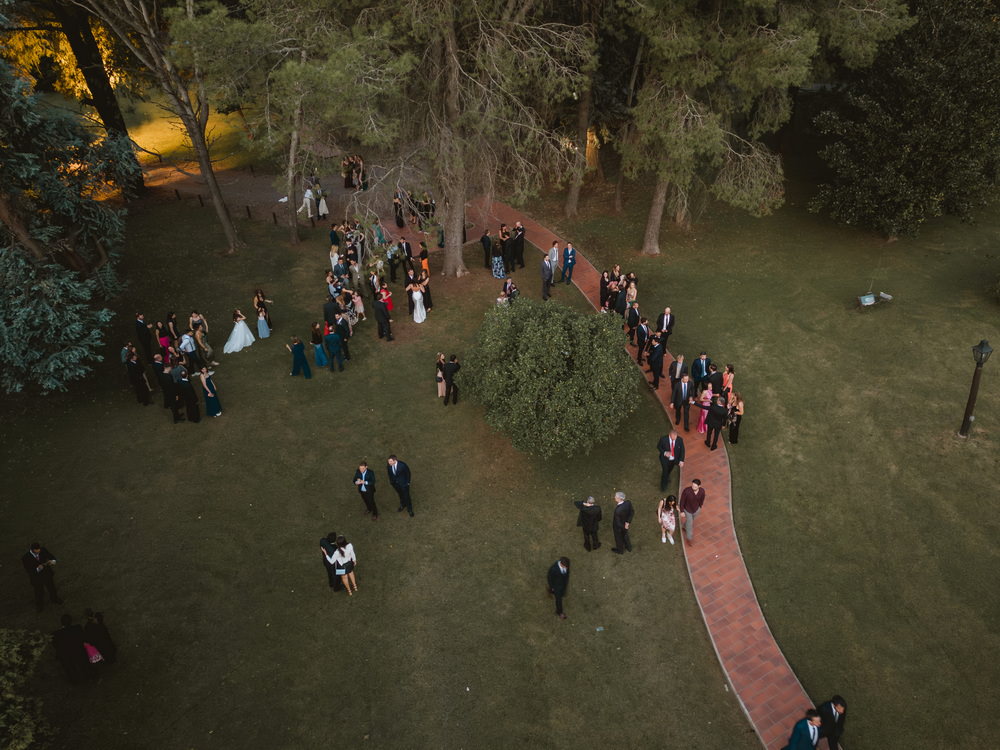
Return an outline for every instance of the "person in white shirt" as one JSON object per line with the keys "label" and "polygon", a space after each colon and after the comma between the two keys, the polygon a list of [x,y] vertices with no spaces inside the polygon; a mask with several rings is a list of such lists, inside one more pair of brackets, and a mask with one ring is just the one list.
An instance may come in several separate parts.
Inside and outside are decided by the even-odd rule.
{"label": "person in white shirt", "polygon": [[357,586],[354,571],[357,562],[355,552],[352,544],[348,543],[343,535],[339,535],[336,540],[336,547],[332,554],[325,554],[328,562],[335,567],[335,574],[340,575],[344,586],[350,595],[357,591]]}

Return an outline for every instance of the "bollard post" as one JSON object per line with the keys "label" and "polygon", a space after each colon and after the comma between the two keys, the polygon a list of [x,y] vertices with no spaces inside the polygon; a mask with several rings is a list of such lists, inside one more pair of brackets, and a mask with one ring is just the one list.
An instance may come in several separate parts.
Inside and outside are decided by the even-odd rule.
{"label": "bollard post", "polygon": [[248,205],[244,208],[246,208],[246,214],[248,219],[252,219],[251,212],[249,205]]}

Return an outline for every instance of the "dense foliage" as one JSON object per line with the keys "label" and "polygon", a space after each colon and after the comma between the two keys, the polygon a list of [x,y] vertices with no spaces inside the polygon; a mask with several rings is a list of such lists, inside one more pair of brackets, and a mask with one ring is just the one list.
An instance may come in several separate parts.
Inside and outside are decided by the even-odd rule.
{"label": "dense foliage", "polygon": [[6,392],[20,391],[27,386],[40,386],[43,391],[58,389],[89,372],[92,361],[100,360],[101,330],[112,314],[99,301],[118,288],[114,272],[115,251],[122,238],[124,213],[103,200],[105,190],[126,184],[136,165],[127,142],[111,137],[100,140],[71,116],[43,104],[4,62],[0,61],[0,275],[5,289],[0,301],[0,383]]}
{"label": "dense foliage", "polygon": [[47,640],[42,633],[2,628],[0,632],[0,746],[5,750],[25,750],[42,745],[52,734],[42,715],[41,701],[31,696],[26,686],[35,669],[41,654],[46,647]]}
{"label": "dense foliage", "polygon": [[637,405],[636,371],[624,349],[625,340],[619,315],[584,314],[555,302],[543,302],[522,298],[508,306],[499,306],[487,313],[479,332],[477,343],[459,376],[473,397],[485,405],[487,423],[509,435],[516,449],[544,457],[590,452],[591,447],[613,436],[624,417],[633,411]]}
{"label": "dense foliage", "polygon": [[872,67],[849,77],[830,109],[816,118],[820,131],[832,140],[822,153],[834,174],[812,203],[814,209],[826,211],[838,221],[868,227],[889,236],[915,234],[926,220],[948,213],[968,219],[973,209],[991,194],[1000,173],[1000,19],[996,4],[973,0],[915,0],[916,24],[881,49]]}

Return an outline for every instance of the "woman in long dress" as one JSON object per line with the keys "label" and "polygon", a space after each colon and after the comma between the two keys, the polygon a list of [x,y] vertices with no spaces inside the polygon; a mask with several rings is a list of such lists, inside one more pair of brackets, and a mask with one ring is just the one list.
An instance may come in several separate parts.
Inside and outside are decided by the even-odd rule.
{"label": "woman in long dress", "polygon": [[[699,397],[699,401],[703,406],[708,407],[712,402],[714,395],[712,391],[711,385],[708,385]],[[697,429],[698,433],[703,434],[707,434],[707,424],[706,424],[708,409],[700,409],[700,414]]]}
{"label": "woman in long dress", "polygon": [[255,291],[252,301],[254,309],[258,311],[264,310],[266,322],[269,330],[273,330],[273,323],[269,311],[268,305],[273,304],[273,300],[268,299],[263,289],[258,287]]}
{"label": "woman in long dress", "polygon": [[329,364],[323,345],[323,340],[324,334],[319,323],[314,321],[311,328],[311,342],[314,349],[315,363],[318,368],[326,368]]}
{"label": "woman in long dress", "polygon": [[437,355],[435,371],[436,369],[436,374],[437,394],[438,398],[444,398],[446,394],[446,386],[444,376],[445,355],[439,352]]}
{"label": "woman in long dress", "polygon": [[433,309],[433,303],[430,285],[430,273],[424,270],[418,277],[418,281],[422,286],[422,292],[426,311],[429,312]]}
{"label": "woman in long dress", "polygon": [[200,371],[200,379],[204,394],[205,408],[206,416],[217,417],[222,416],[222,410],[220,401],[218,397],[218,393],[207,367],[202,367]]}
{"label": "woman in long dress", "polygon": [[246,318],[238,308],[233,312],[234,327],[224,347],[224,354],[233,353],[241,351],[244,348],[251,346],[255,339],[246,322]]}
{"label": "woman in long dress", "polygon": [[504,265],[503,252],[503,245],[498,241],[494,241],[491,246],[492,275],[498,279],[506,279],[506,270]]}
{"label": "woman in long dress", "polygon": [[266,309],[258,309],[258,320],[257,324],[258,328],[258,338],[263,339],[270,337],[270,327],[267,318],[267,313]]}
{"label": "woman in long dress", "polygon": [[408,286],[408,290],[412,291],[412,297],[414,306],[413,319],[415,323],[421,323],[425,321],[426,317],[426,312],[423,299],[423,286],[417,282]]}

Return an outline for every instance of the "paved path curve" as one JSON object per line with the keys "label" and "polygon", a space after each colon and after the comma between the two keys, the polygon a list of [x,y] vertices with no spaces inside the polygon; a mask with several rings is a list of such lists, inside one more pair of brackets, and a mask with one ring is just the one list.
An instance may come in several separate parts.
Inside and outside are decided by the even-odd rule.
{"label": "paved path curve", "polygon": [[[700,478],[707,492],[706,504],[698,517],[695,544],[684,544],[685,559],[696,598],[721,666],[743,710],[767,750],[784,747],[793,725],[813,705],[779,648],[765,620],[743,560],[733,521],[730,467],[724,440],[715,453],[708,450],[696,431],[686,435],[687,456],[681,475],[681,487],[688,478]],[[494,234],[502,221],[512,227],[517,220],[525,226],[527,240],[544,252],[554,240],[565,247],[565,240],[505,203],[473,201],[467,211],[467,220],[473,225],[466,234],[469,241],[477,240],[486,224]],[[573,281],[587,299],[598,310],[600,273],[578,250]],[[534,259],[514,277],[521,288],[535,293],[540,286],[540,271]],[[670,417],[668,387],[654,393]],[[635,357],[634,348],[629,347],[629,354]]]}

